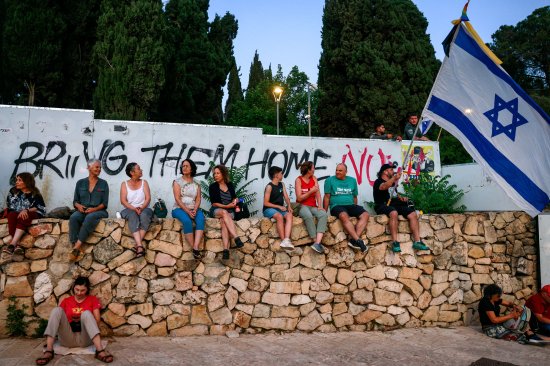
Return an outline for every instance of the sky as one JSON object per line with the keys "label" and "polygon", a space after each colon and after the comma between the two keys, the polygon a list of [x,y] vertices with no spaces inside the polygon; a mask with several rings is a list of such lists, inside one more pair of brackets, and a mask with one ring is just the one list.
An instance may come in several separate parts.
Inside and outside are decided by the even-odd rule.
{"label": "sky", "polygon": [[[317,82],[318,64],[321,53],[321,35],[324,0],[210,0],[209,18],[213,18],[216,13],[222,15],[229,11],[237,17],[239,27],[237,36],[234,42],[234,51],[237,65],[241,67],[241,82],[244,89],[247,85],[249,69],[256,49],[265,68],[271,63],[274,72],[280,63],[286,76],[294,65],[307,74],[313,83]],[[473,26],[486,43],[491,41],[491,35],[502,25],[514,25],[524,19],[536,9],[550,4],[550,0],[472,0],[469,6],[468,15]],[[429,22],[427,31],[434,46],[437,58],[442,60],[444,56],[441,43],[451,29],[451,21],[460,17],[465,0],[412,0]]]}

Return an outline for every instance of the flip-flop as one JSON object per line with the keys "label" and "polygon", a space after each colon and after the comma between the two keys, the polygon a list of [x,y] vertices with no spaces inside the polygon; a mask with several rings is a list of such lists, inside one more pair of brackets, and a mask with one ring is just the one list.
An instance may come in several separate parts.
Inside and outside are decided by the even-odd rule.
{"label": "flip-flop", "polygon": [[13,254],[15,249],[15,246],[11,244],[9,245],[4,247],[3,250],[4,253]]}
{"label": "flip-flop", "polygon": [[47,349],[43,351],[44,355],[45,356],[36,359],[36,364],[39,365],[45,365],[49,363],[54,357],[54,355],[55,355],[53,350],[47,350]]}
{"label": "flip-flop", "polygon": [[139,257],[141,257],[145,255],[145,250],[143,246],[139,246],[137,247],[133,247],[131,250],[136,254],[136,258]]}

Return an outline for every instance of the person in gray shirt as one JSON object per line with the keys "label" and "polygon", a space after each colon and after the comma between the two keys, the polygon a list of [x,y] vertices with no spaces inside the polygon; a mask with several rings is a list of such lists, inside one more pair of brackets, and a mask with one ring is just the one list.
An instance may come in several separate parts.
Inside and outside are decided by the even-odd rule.
{"label": "person in gray shirt", "polygon": [[75,261],[79,260],[83,253],[81,247],[82,244],[95,229],[100,219],[108,217],[107,209],[109,196],[109,187],[107,182],[99,177],[101,170],[101,162],[95,158],[88,161],[87,167],[89,174],[87,178],[80,179],[76,184],[75,189],[73,203],[76,210],[70,217],[69,224],[69,237],[70,241],[73,245],[73,249],[70,257],[71,261]]}
{"label": "person in gray shirt", "polygon": [[370,139],[391,140],[396,141],[400,141],[402,140],[401,136],[395,136],[389,133],[386,133],[384,123],[378,121],[375,125],[375,130],[369,137]]}
{"label": "person in gray shirt", "polygon": [[[418,115],[414,113],[410,113],[408,116],[408,121],[406,125],[405,124],[404,134],[404,138],[408,140],[430,141],[429,137],[424,136],[420,130],[420,127],[417,131],[416,127],[419,121]],[[415,130],[416,130],[416,134],[415,135]],[[414,134],[414,139],[413,137]]]}

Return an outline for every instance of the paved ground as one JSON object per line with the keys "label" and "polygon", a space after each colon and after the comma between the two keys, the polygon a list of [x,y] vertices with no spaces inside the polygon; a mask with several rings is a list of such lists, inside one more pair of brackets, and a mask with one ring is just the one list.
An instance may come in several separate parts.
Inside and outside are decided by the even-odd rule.
{"label": "paved ground", "polygon": [[[452,329],[428,328],[395,330],[390,332],[349,332],[322,334],[242,335],[231,339],[224,336],[214,336],[175,338],[111,338],[108,349],[115,357],[114,365],[195,365],[248,365],[276,366],[289,365],[384,365],[400,366],[411,365],[469,365],[482,357],[507,362],[518,365],[541,365],[550,363],[550,346],[533,346],[494,340],[482,335],[478,329],[465,327]],[[0,366],[34,365],[34,359],[41,354],[42,343],[40,339],[0,339]],[[103,365],[90,355],[80,356],[70,356],[57,357],[48,365]]]}

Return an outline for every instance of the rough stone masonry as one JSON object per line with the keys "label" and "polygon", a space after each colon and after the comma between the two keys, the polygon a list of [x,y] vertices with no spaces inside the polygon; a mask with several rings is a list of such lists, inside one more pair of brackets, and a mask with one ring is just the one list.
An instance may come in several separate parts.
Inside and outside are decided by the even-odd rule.
{"label": "rough stone masonry", "polygon": [[[330,332],[351,330],[358,331],[399,327],[448,326],[469,324],[476,317],[475,310],[484,284],[497,283],[502,287],[506,299],[521,303],[536,290],[536,253],[534,220],[522,212],[422,215],[420,222],[421,237],[431,251],[413,252],[408,221],[399,218],[399,240],[402,244],[402,253],[393,254],[387,245],[391,242],[386,216],[371,217],[364,240],[371,246],[366,255],[349,249],[340,221],[331,216],[323,243],[327,248],[326,254],[318,254],[309,247],[311,241],[300,218],[295,218],[292,236],[296,249],[289,253],[280,249],[275,227],[269,219],[254,218],[237,222],[238,233],[246,244],[241,250],[232,250],[230,260],[221,262],[222,247],[219,220],[209,219],[205,231],[204,258],[199,261],[193,259],[190,245],[182,238],[180,222],[169,218],[152,225],[145,238],[147,251],[144,257],[136,258],[131,249],[135,244],[124,219],[104,219],[85,245],[86,256],[78,263],[72,265],[69,260],[68,220],[38,219],[20,243],[25,249],[24,258],[0,264],[0,334],[6,335],[5,325],[9,298],[15,295],[18,306],[25,306],[29,334],[34,333],[40,318],[47,319],[52,308],[69,294],[73,278],[82,275],[89,276],[93,292],[103,304],[101,328],[103,335],[132,336],[175,336],[223,334],[230,330],[247,333],[274,331]],[[9,238],[6,220],[0,220],[0,243],[8,244]]]}

